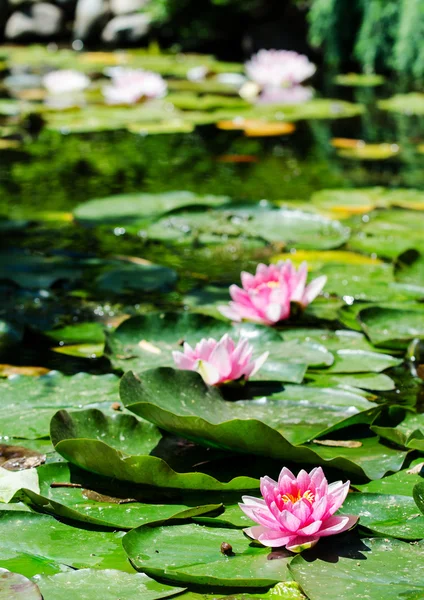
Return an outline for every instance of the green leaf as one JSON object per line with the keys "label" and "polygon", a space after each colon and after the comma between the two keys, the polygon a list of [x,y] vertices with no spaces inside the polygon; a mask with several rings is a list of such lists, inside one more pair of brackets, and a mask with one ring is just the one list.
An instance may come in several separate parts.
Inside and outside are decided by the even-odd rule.
{"label": "green leaf", "polygon": [[0,568],[0,600],[43,600],[38,586],[20,574],[13,573],[3,568]]}
{"label": "green leaf", "polygon": [[222,482],[200,471],[180,473],[176,472],[163,459],[146,454],[154,447],[148,434],[145,438],[143,431],[148,430],[149,424],[141,423],[134,417],[127,415],[118,415],[113,419],[96,410],[69,413],[62,410],[53,417],[51,425],[51,434],[57,451],[69,461],[87,471],[122,481],[126,481],[141,485],[155,486],[161,488],[193,490],[225,491],[257,489],[258,481],[250,477],[236,477],[227,482]]}
{"label": "green leaf", "polygon": [[[266,428],[272,430],[272,435],[289,444],[302,444],[326,432],[343,427],[345,422],[368,422],[370,415],[359,413],[371,411],[374,416],[376,407],[361,396],[346,391],[286,385],[284,391],[267,398],[229,402],[223,399],[218,389],[208,387],[197,373],[161,368],[144,372],[138,381],[130,371],[122,378],[120,388],[122,401],[129,410],[167,430],[189,438],[236,450],[257,452],[263,445],[253,433],[256,428]],[[244,428],[247,440],[236,436],[231,443],[231,431],[239,427]]]}
{"label": "green leaf", "polygon": [[18,490],[24,487],[29,489],[36,493],[39,493],[39,484],[37,470],[35,469],[27,469],[14,472],[0,467],[0,502],[8,503],[13,497]]}
{"label": "green leaf", "polygon": [[[276,561],[268,559],[273,552],[268,548],[258,547],[243,535],[242,530],[208,527],[195,524],[161,527],[139,527],[126,534],[123,540],[124,548],[136,569],[154,577],[162,577],[171,582],[182,583],[191,583],[203,586],[265,588],[288,579],[287,564],[292,555],[285,550],[275,554]],[[220,549],[224,541],[232,545],[233,555],[225,556]]]}
{"label": "green leaf", "polygon": [[108,353],[114,367],[124,370],[133,369],[139,373],[154,366],[175,366],[172,351],[182,351],[181,344],[185,341],[193,346],[203,338],[210,337],[219,339],[226,333],[237,339],[241,336],[248,337],[254,349],[255,358],[265,351],[269,351],[269,357],[261,369],[252,379],[257,380],[270,380],[300,383],[309,365],[318,366],[332,365],[333,357],[323,346],[313,342],[283,341],[278,333],[266,327],[245,323],[237,325],[198,314],[186,313],[156,313],[134,317],[123,322],[115,331],[108,335]]}
{"label": "green leaf", "polygon": [[408,115],[424,115],[424,94],[416,92],[411,92],[406,94],[397,94],[385,100],[380,100],[377,104],[380,109]]}
{"label": "green leaf", "polygon": [[408,496],[372,493],[350,493],[346,499],[340,512],[344,514],[354,514],[360,517],[360,525],[365,527],[375,533],[406,540],[424,539],[424,516],[417,511],[417,507],[412,497]]}
{"label": "green leaf", "polygon": [[339,600],[344,597],[353,600],[362,600],[366,598],[392,600],[406,599],[417,600],[424,595],[424,544],[420,543],[415,545],[396,540],[377,538],[360,540],[353,538],[349,541],[344,538],[339,541],[326,544],[320,542],[315,551],[295,557],[289,567],[290,572],[310,600]]}
{"label": "green leaf", "polygon": [[364,492],[371,493],[389,494],[398,495],[411,496],[414,485],[422,481],[422,477],[417,473],[408,472],[414,467],[424,464],[422,458],[418,458],[412,462],[408,468],[403,469],[397,473],[389,475],[379,480],[370,482],[362,485],[356,485],[354,486]]}
{"label": "green leaf", "polygon": [[123,294],[127,292],[166,292],[171,290],[174,286],[177,280],[177,273],[172,269],[157,265],[149,264],[151,265],[128,265],[105,272],[98,276],[95,283],[97,289],[104,292],[112,292],[115,294]]}
{"label": "green leaf", "polygon": [[121,544],[122,533],[91,531],[87,529],[78,529],[59,522],[49,516],[25,512],[7,511],[0,511],[0,524],[2,531],[0,542],[0,560],[3,565],[23,554],[31,554],[56,562],[62,563],[75,568],[83,568],[87,567],[104,569],[113,568],[132,573],[132,568],[126,559]]}
{"label": "green leaf", "polygon": [[424,338],[424,308],[419,304],[405,304],[404,308],[400,309],[394,308],[373,307],[364,309],[360,313],[359,318],[365,332],[374,344],[386,347],[399,347],[399,345],[405,346],[411,339],[418,338]]}
{"label": "green leaf", "polygon": [[347,389],[353,388],[357,388],[365,390],[380,391],[390,391],[395,389],[395,383],[391,378],[384,374],[364,373],[342,374],[336,374],[318,373],[308,373],[307,379],[312,381],[315,385],[322,387],[339,387]]}
{"label": "green leaf", "polygon": [[[158,522],[169,519],[186,519],[219,510],[221,504],[211,504],[199,506],[194,503],[188,504],[149,504],[137,502],[132,499],[109,497],[95,491],[96,487],[92,477],[84,478],[72,476],[68,465],[63,463],[53,463],[39,468],[38,473],[40,480],[41,491],[24,489],[15,497],[35,509],[43,511],[58,517],[116,529],[131,529],[143,524]],[[70,488],[65,486],[76,479],[80,488]],[[63,488],[55,486],[59,483],[65,484]],[[55,487],[50,486],[54,481]]]}
{"label": "green leaf", "polygon": [[424,482],[423,482],[416,484],[413,489],[413,498],[416,504],[416,505],[424,516]]}
{"label": "green leaf", "polygon": [[208,211],[179,213],[175,215],[166,216],[147,228],[147,234],[150,238],[168,242],[173,241],[179,241],[195,237],[202,243],[219,242],[223,236],[237,237],[235,236],[260,237],[269,242],[286,242],[289,247],[319,249],[329,249],[338,247],[348,240],[350,230],[339,222],[316,214],[286,208],[272,209],[259,206],[249,208],[217,209],[212,213]]}
{"label": "green leaf", "polygon": [[338,428],[357,422],[366,422],[375,417],[375,410],[365,398],[339,389],[331,390],[298,386],[287,386],[282,394],[253,401],[228,402],[223,400],[218,389],[207,387],[197,373],[162,368],[143,373],[139,381],[130,371],[122,378],[120,391],[122,401],[126,407],[164,429],[197,441],[208,446],[217,447],[252,453],[282,460],[320,464],[330,461],[333,466],[377,478],[383,476],[387,470],[397,470],[401,467],[405,454],[380,445],[377,438],[370,438],[358,449],[327,448],[313,444],[306,446],[293,446]]}
{"label": "green leaf", "polygon": [[342,86],[353,87],[372,87],[382,85],[386,79],[382,75],[378,75],[373,73],[368,74],[362,73],[348,73],[346,74],[340,74],[335,77],[335,81],[338,85]]}
{"label": "green leaf", "polygon": [[96,597],[101,597],[101,600],[132,600],[156,600],[180,593],[185,588],[173,587],[157,582],[143,574],[137,573],[128,573],[111,569],[100,570],[88,569],[81,569],[76,571],[70,571],[49,576],[35,577],[38,585],[46,600],[66,600],[71,590],[73,600],[92,600]]}
{"label": "green leaf", "polygon": [[[290,581],[280,582],[266,592],[252,593],[241,592],[229,595],[224,595],[219,592],[219,600],[275,600],[279,599],[284,600],[305,600],[305,597],[301,591],[297,583]],[[180,596],[181,600],[217,600],[217,594],[200,594],[192,592],[187,592]]]}
{"label": "green leaf", "polygon": [[187,191],[178,191],[159,194],[126,194],[91,200],[77,206],[74,211],[75,218],[86,223],[98,224],[103,223],[107,224],[124,225],[129,222],[140,221],[145,218],[155,217],[171,211],[193,205],[218,206],[227,202],[230,198],[222,196],[205,195],[201,196]]}
{"label": "green leaf", "polygon": [[329,373],[362,373],[375,372],[377,373],[398,365],[402,363],[402,359],[397,359],[389,355],[375,352],[370,352],[357,349],[347,349],[343,350],[339,350],[335,352],[335,360],[332,366],[326,371]]}
{"label": "green leaf", "polygon": [[72,376],[66,376],[57,372],[52,372],[38,378],[20,376],[0,381],[0,409],[2,413],[0,428],[0,436],[14,436],[32,439],[48,436],[51,417],[60,409],[65,408],[100,407],[109,411],[112,403],[118,399],[118,378],[111,374],[99,376],[82,373]]}

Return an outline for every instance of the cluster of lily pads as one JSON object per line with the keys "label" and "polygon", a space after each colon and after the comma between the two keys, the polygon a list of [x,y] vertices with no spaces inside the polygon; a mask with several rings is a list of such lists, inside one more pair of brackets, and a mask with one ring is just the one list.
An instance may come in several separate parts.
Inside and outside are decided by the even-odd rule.
{"label": "cluster of lily pads", "polygon": [[[1,585],[10,587],[9,600],[32,599],[58,600],[72,595],[77,600],[94,597],[150,600],[170,596],[191,600],[231,597],[300,600],[420,597],[424,592],[424,421],[422,403],[424,316],[424,248],[422,234],[422,191],[378,188],[317,191],[308,202],[294,201],[238,203],[229,198],[188,193],[136,194],[94,199],[75,207],[70,226],[84,231],[94,240],[100,230],[114,232],[114,255],[102,260],[87,255],[46,257],[19,253],[3,257],[0,276],[13,305],[23,289],[43,290],[39,304],[79,297],[82,285],[92,301],[113,295],[125,299],[111,321],[102,312],[97,321],[50,328],[38,325],[38,340],[64,359],[79,355],[82,372],[70,375],[54,370],[2,369],[1,393],[0,548]],[[7,318],[2,324],[2,353],[25,352],[25,337],[35,328],[32,321],[19,324]],[[103,375],[89,372],[93,355],[103,362]],[[128,237],[139,250],[137,256],[124,255]],[[228,262],[215,268],[226,250]],[[19,232],[20,223],[11,221],[8,226]]]}
{"label": "cluster of lily pads", "polygon": [[77,53],[67,50],[52,50],[36,46],[27,48],[4,48],[4,67],[10,70],[3,83],[10,98],[0,99],[0,114],[10,119],[9,125],[14,123],[14,119],[35,113],[41,116],[47,129],[68,133],[79,133],[125,129],[135,133],[169,133],[193,131],[196,126],[235,120],[235,127],[242,120],[248,125],[282,125],[307,118],[336,119],[358,115],[364,110],[363,106],[336,99],[313,98],[312,89],[299,85],[314,73],[315,67],[305,56],[285,51],[261,51],[246,64],[220,62],[209,56],[183,55],[171,55],[142,51]]}

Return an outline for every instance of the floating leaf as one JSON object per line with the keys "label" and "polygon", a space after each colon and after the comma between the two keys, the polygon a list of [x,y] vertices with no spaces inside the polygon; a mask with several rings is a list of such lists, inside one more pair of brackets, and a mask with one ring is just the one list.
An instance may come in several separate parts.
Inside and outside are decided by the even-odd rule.
{"label": "floating leaf", "polygon": [[[241,530],[207,527],[195,524],[152,528],[147,526],[135,529],[124,536],[123,545],[135,568],[151,576],[164,578],[168,581],[180,583],[192,583],[204,586],[266,588],[288,578],[287,564],[292,554],[284,550],[274,554],[276,559],[272,561],[272,550],[256,546],[244,536]],[[229,543],[233,549],[233,556],[226,556],[219,550],[223,541]]]}
{"label": "floating leaf", "polygon": [[113,375],[96,376],[80,373],[70,377],[53,371],[48,374],[35,379],[22,376],[0,382],[1,397],[0,406],[2,413],[0,428],[0,435],[23,437],[33,439],[48,436],[51,417],[61,408],[78,408],[93,406],[109,409],[111,405],[118,397],[118,378]]}
{"label": "floating leaf", "polygon": [[170,586],[157,582],[143,574],[137,573],[128,573],[111,569],[100,570],[88,569],[81,569],[64,573],[35,578],[46,600],[64,600],[72,589],[72,600],[91,600],[100,594],[102,600],[134,600],[156,600],[180,593],[184,588]]}
{"label": "floating leaf", "polygon": [[335,543],[332,539],[331,544],[324,545],[321,541],[313,552],[295,557],[288,568],[310,600],[339,600],[348,594],[349,600],[362,600],[367,597],[372,598],[385,598],[385,600],[399,600],[399,598],[418,598],[424,594],[424,544],[420,543],[415,545],[391,539],[376,538],[359,540],[353,537],[350,541],[345,538]]}
{"label": "floating leaf", "polygon": [[335,77],[335,81],[338,85],[342,86],[351,87],[371,87],[378,86],[383,84],[385,80],[384,76],[372,73],[368,74],[362,73],[348,73],[346,74],[340,74]]}
{"label": "floating leaf", "polygon": [[40,491],[37,470],[35,469],[30,469],[14,472],[1,467],[0,468],[0,502],[8,503],[12,499],[16,492],[18,490],[25,487],[37,493]]}
{"label": "floating leaf", "polygon": [[156,444],[156,440],[149,436],[149,424],[140,424],[136,418],[128,415],[115,415],[114,419],[104,416],[100,411],[91,410],[71,413],[62,410],[53,417],[51,425],[51,435],[57,451],[68,460],[87,471],[122,481],[126,481],[141,485],[153,486],[161,488],[193,490],[226,491],[254,489],[258,487],[258,481],[250,477],[236,477],[227,482],[222,482],[207,474],[203,473],[199,467],[195,471],[179,473],[174,470],[162,459],[148,454]]}
{"label": "floating leaf", "polygon": [[0,567],[0,600],[43,600],[38,586],[33,582],[19,574],[13,573]]}

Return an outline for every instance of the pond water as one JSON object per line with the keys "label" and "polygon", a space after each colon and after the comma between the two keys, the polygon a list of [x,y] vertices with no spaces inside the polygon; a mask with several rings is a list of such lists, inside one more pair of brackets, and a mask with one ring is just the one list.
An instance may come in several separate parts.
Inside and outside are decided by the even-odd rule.
{"label": "pond water", "polygon": [[[424,95],[372,76],[322,77],[315,81],[316,98],[298,106],[254,106],[239,97],[237,88],[219,83],[217,73],[242,71],[242,66],[219,63],[210,57],[175,57],[137,53],[88,53],[12,48],[5,50],[0,105],[0,440],[0,462],[16,473],[1,469],[0,490],[0,566],[32,579],[47,600],[59,598],[72,587],[76,600],[88,600],[107,589],[114,597],[154,600],[189,589],[181,599],[211,599],[237,591],[230,599],[339,600],[381,597],[382,577],[393,597],[422,597],[424,520],[422,465],[424,446],[424,138]],[[283,464],[297,470],[323,464],[329,480],[350,479],[356,492],[348,495],[343,509],[362,525],[302,557],[252,544],[240,529],[252,524],[237,505],[244,490],[259,496],[259,476],[277,476]],[[242,271],[254,272],[259,263],[280,265],[288,259],[297,267],[307,260],[310,279],[326,276],[326,285],[317,298],[290,303],[287,319],[256,323],[232,322],[223,315]],[[225,336],[247,337],[255,358],[266,351],[268,360],[248,380],[207,388],[199,374],[176,369],[172,353],[205,339]],[[132,107],[104,107],[100,93],[106,67],[124,60],[132,65],[153,67],[168,78],[169,96]],[[49,107],[40,78],[49,68],[78,68],[90,74],[92,84],[82,107]],[[212,77],[195,85],[185,79],[188,64],[194,68],[206,60]],[[278,499],[284,503],[315,502],[312,490],[292,490]],[[160,581],[135,577],[135,569]],[[279,286],[271,277],[265,293]],[[244,594],[274,587],[258,596]]]}

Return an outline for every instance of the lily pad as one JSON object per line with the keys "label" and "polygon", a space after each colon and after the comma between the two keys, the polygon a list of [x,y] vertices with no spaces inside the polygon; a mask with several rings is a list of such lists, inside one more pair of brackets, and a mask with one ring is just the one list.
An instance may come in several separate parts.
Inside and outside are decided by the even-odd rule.
{"label": "lily pad", "polygon": [[223,196],[204,195],[202,196],[186,191],[157,194],[129,194],[112,196],[104,198],[94,199],[77,206],[74,211],[75,218],[85,223],[100,224],[100,223],[122,225],[134,221],[158,216],[174,210],[190,206],[202,205],[207,206],[218,206],[227,202],[230,198]]}
{"label": "lily pad", "polygon": [[184,588],[174,587],[157,582],[143,574],[137,573],[127,573],[112,569],[99,570],[89,569],[82,569],[54,575],[34,578],[46,600],[65,600],[68,596],[71,589],[73,600],[91,600],[101,593],[102,600],[132,600],[136,598],[140,600],[156,600],[174,595],[182,592]]}
{"label": "lily pad", "polygon": [[0,435],[35,439],[47,436],[49,432],[50,420],[55,413],[61,408],[67,408],[100,407],[106,410],[110,410],[111,404],[118,399],[118,378],[112,374],[97,376],[82,373],[72,376],[66,376],[58,372],[52,371],[46,375],[35,378],[20,376],[0,381],[1,398],[0,405],[3,414],[0,427]]}
{"label": "lily pad", "polygon": [[[19,500],[39,511],[43,511],[59,518],[78,521],[115,529],[131,529],[142,524],[159,522],[169,519],[175,520],[195,517],[221,509],[221,504],[210,504],[201,506],[194,504],[149,504],[137,502],[133,499],[112,497],[93,491],[93,484],[88,476],[84,478],[72,476],[69,466],[63,463],[53,463],[37,469],[40,480],[40,489],[28,490],[26,484],[21,486],[26,489],[15,495],[15,501]],[[79,483],[72,487],[72,482],[75,478]]]}
{"label": "lily pad", "polygon": [[400,346],[405,347],[410,340],[415,338],[424,339],[424,310],[421,304],[405,304],[403,309],[376,307],[366,308],[360,312],[360,321],[365,332],[374,344],[380,346],[396,348]]}
{"label": "lily pad", "polygon": [[20,574],[13,573],[0,567],[0,600],[43,600],[39,589],[36,584]]}
{"label": "lily pad", "polygon": [[360,519],[360,525],[375,533],[406,540],[424,539],[424,517],[417,508],[416,504],[411,496],[407,496],[371,493],[353,493],[348,495],[343,505],[341,513],[358,515]]}
{"label": "lily pad", "polygon": [[316,214],[284,208],[271,210],[259,207],[215,210],[212,214],[206,211],[199,212],[181,213],[165,217],[147,228],[146,233],[149,238],[167,242],[178,241],[195,236],[200,242],[207,243],[217,238],[224,236],[234,237],[238,236],[257,237],[262,238],[269,242],[283,242],[289,247],[304,249],[312,248],[325,250],[339,247],[348,240],[350,232],[349,228],[339,222]]}
{"label": "lily pad", "polygon": [[87,529],[80,529],[63,524],[49,516],[26,512],[6,511],[0,511],[0,522],[2,533],[0,544],[0,559],[3,565],[23,554],[35,555],[76,568],[88,568],[105,569],[112,568],[128,572],[134,572],[126,558],[122,548],[122,533],[96,531]]}
{"label": "lily pad", "polygon": [[[354,536],[350,542],[345,539],[337,543],[318,546],[314,552],[295,557],[289,567],[292,576],[311,600],[339,600],[349,594],[349,600],[362,600],[367,597],[372,598],[384,598],[388,600],[399,600],[399,598],[418,598],[424,594],[424,546],[422,542],[415,545],[392,539],[375,538],[358,540]],[[411,577],[411,565],[413,569]]]}
{"label": "lily pad", "polygon": [[[107,477],[140,485],[179,490],[229,491],[254,489],[258,487],[258,481],[250,477],[236,477],[227,482],[218,480],[211,476],[202,472],[199,467],[196,471],[180,473],[176,472],[163,459],[147,454],[155,447],[151,439],[143,434],[143,430],[136,418],[123,415],[116,417],[113,424],[111,418],[96,410],[69,413],[62,410],[53,417],[51,424],[51,435],[57,451],[69,461],[85,470]],[[133,434],[134,429],[139,432],[137,436]],[[130,417],[124,420],[119,417]]]}
{"label": "lily pad", "polygon": [[182,351],[181,345],[184,341],[194,345],[203,338],[208,337],[219,339],[227,333],[237,339],[241,336],[247,337],[253,346],[255,358],[265,351],[269,351],[269,357],[261,369],[252,379],[257,380],[271,380],[301,383],[308,366],[330,366],[334,361],[333,355],[322,346],[314,342],[298,341],[283,341],[277,332],[265,327],[251,324],[232,325],[226,322],[198,314],[182,313],[153,313],[149,315],[134,317],[125,321],[112,333],[108,337],[108,354],[114,367],[125,371],[131,369],[141,372],[154,366],[174,366],[172,351]]}
{"label": "lily pad", "polygon": [[342,86],[351,87],[372,87],[379,86],[383,84],[385,80],[384,76],[372,73],[368,74],[362,73],[348,73],[346,74],[340,74],[335,77],[335,81],[338,85]]}
{"label": "lily pad", "polygon": [[407,468],[403,469],[396,473],[387,476],[379,480],[360,485],[354,486],[364,492],[371,493],[388,494],[408,496],[411,496],[413,488],[416,484],[423,481],[424,474],[424,470],[423,468],[421,476],[419,472],[410,472],[422,465],[424,466],[424,462],[422,458],[419,458],[411,462],[411,463]]}
{"label": "lily pad", "polygon": [[[271,549],[256,546],[244,536],[241,530],[233,529],[207,527],[196,524],[162,527],[140,527],[126,534],[123,541],[124,548],[136,569],[154,577],[162,577],[171,582],[182,583],[192,583],[203,586],[265,588],[289,578],[287,570],[287,564],[292,555],[285,551],[276,554],[274,561],[269,559],[272,553]],[[219,550],[223,542],[230,543],[234,555],[226,556]]]}
{"label": "lily pad", "polygon": [[225,402],[217,389],[207,387],[199,375],[195,373],[162,368],[143,373],[140,382],[130,371],[121,380],[121,399],[127,408],[167,430],[197,441],[208,446],[230,449],[240,452],[248,452],[281,460],[323,464],[328,460],[336,467],[355,472],[369,473],[371,477],[381,477],[393,464],[393,470],[399,470],[406,455],[379,445],[378,438],[371,438],[359,449],[327,448],[314,444],[294,446],[353,423],[366,422],[373,418],[378,410],[361,395],[357,395],[338,389],[307,388],[300,386],[287,386],[284,393],[267,398],[260,398],[254,401]]}
{"label": "lily pad", "polygon": [[396,94],[390,98],[378,101],[378,107],[383,110],[408,115],[424,115],[424,94],[417,92],[411,92],[406,94]]}
{"label": "lily pad", "polygon": [[24,487],[29,489],[36,493],[40,491],[39,487],[38,474],[36,469],[27,469],[20,471],[10,471],[0,466],[0,502],[8,503],[13,497],[18,490]]}

